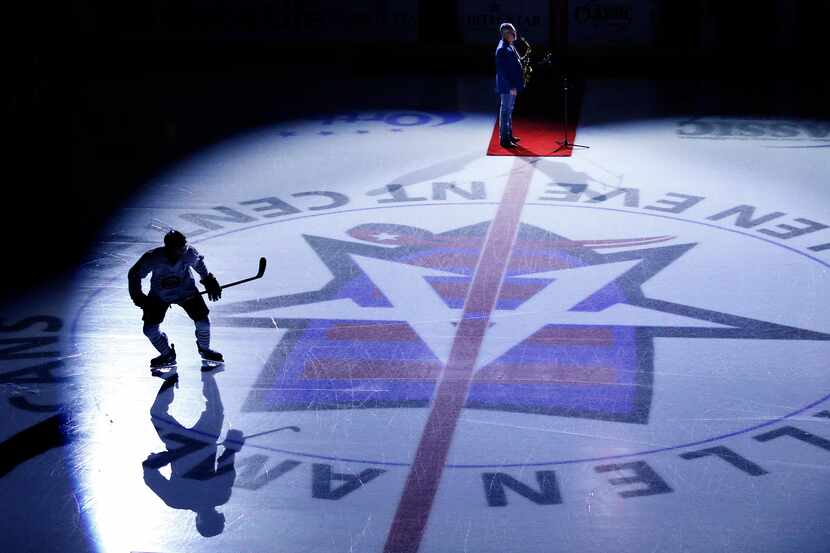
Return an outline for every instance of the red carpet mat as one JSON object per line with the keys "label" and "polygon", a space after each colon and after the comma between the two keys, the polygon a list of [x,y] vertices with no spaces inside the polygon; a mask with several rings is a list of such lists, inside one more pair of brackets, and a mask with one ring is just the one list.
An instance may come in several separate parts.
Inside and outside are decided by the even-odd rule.
{"label": "red carpet mat", "polygon": [[[568,157],[573,153],[570,148],[557,150],[561,146],[556,142],[562,142],[565,138],[562,122],[544,117],[534,118],[530,116],[518,116],[514,114],[513,121],[513,134],[521,139],[518,147],[511,149],[502,148],[499,143],[498,115],[491,136],[487,155]],[[568,132],[568,139],[570,143],[575,143],[575,125],[569,125]]]}
{"label": "red carpet mat", "polygon": [[570,157],[573,149],[567,148],[560,149],[560,144],[565,138],[565,107],[567,103],[567,138],[570,144],[576,143],[576,129],[581,108],[585,82],[578,78],[569,79],[569,84],[566,103],[563,74],[560,67],[553,65],[537,66],[529,87],[519,94],[513,116],[513,134],[521,139],[518,147],[513,149],[502,148],[499,144],[498,121],[499,101],[496,95],[494,105],[495,121],[489,143],[487,154],[492,155],[542,157]]}

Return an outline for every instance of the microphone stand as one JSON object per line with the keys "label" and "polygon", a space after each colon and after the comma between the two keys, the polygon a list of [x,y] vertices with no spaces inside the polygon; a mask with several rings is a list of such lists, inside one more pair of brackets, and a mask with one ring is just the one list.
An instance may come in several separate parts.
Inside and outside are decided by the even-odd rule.
{"label": "microphone stand", "polygon": [[555,153],[564,150],[571,150],[574,148],[582,148],[586,149],[591,148],[588,146],[570,143],[568,139],[568,85],[567,76],[563,76],[564,120],[564,127],[563,131],[564,137],[564,141],[555,141],[560,146],[553,152]]}

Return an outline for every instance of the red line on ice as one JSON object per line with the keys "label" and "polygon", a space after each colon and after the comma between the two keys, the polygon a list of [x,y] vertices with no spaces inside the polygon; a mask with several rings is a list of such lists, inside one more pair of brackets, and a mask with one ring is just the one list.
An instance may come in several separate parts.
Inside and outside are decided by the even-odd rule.
{"label": "red line on ice", "polygon": [[522,209],[526,199],[534,166],[520,157],[516,157],[504,194],[490,227],[475,270],[446,366],[438,381],[430,413],[424,428],[384,549],[385,553],[415,553],[420,546],[460,414],[466,401],[478,354],[505,275],[518,230]]}

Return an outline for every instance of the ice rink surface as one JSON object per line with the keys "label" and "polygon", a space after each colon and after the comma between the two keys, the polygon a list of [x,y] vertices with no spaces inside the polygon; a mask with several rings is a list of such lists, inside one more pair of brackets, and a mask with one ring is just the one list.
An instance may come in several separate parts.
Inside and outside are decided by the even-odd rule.
{"label": "ice rink surface", "polygon": [[[703,110],[666,114],[653,83],[588,81],[576,141],[591,147],[568,158],[513,158],[484,156],[496,112],[483,110],[478,81],[458,84],[460,111],[376,110],[321,114],[236,136],[159,175],[117,212],[73,277],[75,297],[58,300],[59,289],[38,290],[3,311],[4,440],[26,433],[44,441],[43,453],[6,464],[0,490],[19,506],[6,517],[8,551],[195,552],[675,552],[830,552],[830,203],[830,122]],[[223,370],[201,372],[191,322],[180,308],[172,308],[163,326],[179,353],[177,376],[153,377],[147,363],[156,353],[141,332],[140,312],[127,295],[126,270],[171,227],[183,231],[221,283],[251,276],[261,255],[269,259],[265,278],[228,290],[211,306],[212,346],[227,358]]]}

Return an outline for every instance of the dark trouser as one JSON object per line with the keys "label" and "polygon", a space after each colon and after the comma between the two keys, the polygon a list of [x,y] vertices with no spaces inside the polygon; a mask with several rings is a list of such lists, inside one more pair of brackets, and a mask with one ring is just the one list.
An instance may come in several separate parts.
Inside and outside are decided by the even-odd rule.
{"label": "dark trouser", "polygon": [[[164,320],[166,313],[171,305],[153,296],[149,296],[143,310],[143,320],[146,325],[158,325]],[[200,294],[176,304],[181,306],[192,320],[196,321],[204,319],[208,316],[209,310],[204,300]]]}
{"label": "dark trouser", "polygon": [[[160,325],[171,305],[155,297],[149,296],[143,308],[144,333],[159,353],[164,355],[170,351],[167,335],[160,331]],[[208,349],[210,342],[210,323],[208,318],[209,310],[201,295],[197,295],[184,301],[178,303],[195,323],[197,343],[200,348]]]}
{"label": "dark trouser", "polygon": [[516,100],[516,96],[508,92],[500,94],[501,106],[500,104],[499,127],[500,141],[505,142],[509,141],[513,135],[512,130],[512,115]]}

